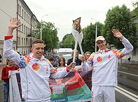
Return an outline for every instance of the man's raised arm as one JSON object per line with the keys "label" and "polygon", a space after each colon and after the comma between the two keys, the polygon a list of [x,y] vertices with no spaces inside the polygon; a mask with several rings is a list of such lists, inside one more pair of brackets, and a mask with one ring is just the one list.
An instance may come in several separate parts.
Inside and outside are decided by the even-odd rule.
{"label": "man's raised arm", "polygon": [[15,62],[17,64],[19,64],[20,60],[20,55],[12,49],[13,45],[13,39],[12,41],[13,35],[12,36],[14,29],[15,29],[21,26],[22,25],[18,25],[18,22],[21,20],[18,20],[15,18],[12,19],[10,19],[8,27],[8,32],[4,39],[4,57]]}
{"label": "man's raised arm", "polygon": [[119,57],[117,58],[120,58],[129,53],[133,50],[133,47],[131,43],[118,31],[119,30],[113,29],[113,31],[112,31],[115,37],[119,38],[120,40],[121,42],[122,40],[122,44],[123,44],[125,48],[119,51],[117,54]]}

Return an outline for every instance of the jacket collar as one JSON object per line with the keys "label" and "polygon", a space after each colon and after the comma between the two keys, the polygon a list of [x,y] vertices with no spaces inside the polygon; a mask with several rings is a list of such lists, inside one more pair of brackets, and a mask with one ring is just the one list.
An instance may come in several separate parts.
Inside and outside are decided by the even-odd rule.
{"label": "jacket collar", "polygon": [[106,48],[105,50],[101,50],[99,49],[97,53],[102,53],[100,54],[108,52],[111,50]]}
{"label": "jacket collar", "polygon": [[44,58],[45,59],[43,55],[40,59],[34,58],[33,56],[33,60],[38,61],[40,60],[41,62]]}

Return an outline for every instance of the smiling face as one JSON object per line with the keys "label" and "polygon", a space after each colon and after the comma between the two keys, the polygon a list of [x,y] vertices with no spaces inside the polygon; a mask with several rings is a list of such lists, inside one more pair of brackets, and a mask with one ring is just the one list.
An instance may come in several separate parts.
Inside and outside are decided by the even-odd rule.
{"label": "smiling face", "polygon": [[98,49],[102,50],[106,49],[106,41],[104,40],[105,41],[101,40],[98,40],[96,43],[96,45],[100,48]]}
{"label": "smiling face", "polygon": [[44,44],[42,43],[37,43],[32,45],[32,49],[31,49],[34,55],[34,58],[41,59],[42,55],[43,57],[44,51]]}

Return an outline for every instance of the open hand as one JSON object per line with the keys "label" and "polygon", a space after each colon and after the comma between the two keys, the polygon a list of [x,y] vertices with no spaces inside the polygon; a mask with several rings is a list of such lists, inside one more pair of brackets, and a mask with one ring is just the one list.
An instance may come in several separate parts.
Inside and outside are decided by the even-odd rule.
{"label": "open hand", "polygon": [[76,62],[72,62],[72,63],[69,64],[71,65],[68,65],[68,69],[75,68]]}
{"label": "open hand", "polygon": [[121,41],[123,39],[123,35],[116,29],[112,29],[114,30],[111,32],[113,32],[115,37],[119,38]]}
{"label": "open hand", "polygon": [[16,28],[20,27],[22,25],[18,25],[18,24],[20,20],[18,19],[17,21],[17,18],[13,18],[12,20],[11,18],[8,26],[8,28],[14,30]]}
{"label": "open hand", "polygon": [[23,25],[20,24],[19,26],[18,24],[20,20],[17,20],[17,18],[12,18],[14,19],[10,19],[8,27],[8,31],[7,36],[11,36],[13,32],[13,30]]}

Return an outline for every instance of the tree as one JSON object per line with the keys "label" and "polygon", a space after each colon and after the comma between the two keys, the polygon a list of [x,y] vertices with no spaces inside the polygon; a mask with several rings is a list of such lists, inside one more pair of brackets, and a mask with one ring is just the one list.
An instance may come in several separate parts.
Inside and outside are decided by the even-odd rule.
{"label": "tree", "polygon": [[[83,34],[83,36],[82,47],[84,52],[88,51],[93,52],[95,51],[95,38],[96,24],[92,25],[94,24],[91,24],[89,25],[82,30]],[[97,23],[97,36],[100,36],[101,35],[101,31],[103,26],[104,25],[99,22],[95,22]]]}
{"label": "tree", "polygon": [[133,5],[135,8],[133,11],[136,15],[138,18],[138,2],[134,2]]}
{"label": "tree", "polygon": [[66,34],[63,38],[63,39],[60,43],[60,47],[63,48],[70,48],[74,49],[74,46],[75,42],[73,37],[72,34]]}
{"label": "tree", "polygon": [[[133,5],[135,8],[133,11],[137,18],[138,20],[138,2],[134,2],[136,3],[133,3]],[[138,29],[138,25],[137,23],[137,27]]]}
{"label": "tree", "polygon": [[[56,48],[57,46],[57,44],[59,40],[57,36],[57,28],[55,28],[54,24],[50,22],[42,22],[42,29],[43,27],[42,34],[42,39],[44,42],[44,44],[46,44],[45,50],[46,48],[46,50]],[[37,29],[33,34],[33,35],[35,38],[40,39],[40,33],[41,23],[38,23],[37,26],[38,31]]]}
{"label": "tree", "polygon": [[136,47],[136,43],[135,45],[136,39],[135,37],[136,33],[136,28],[135,24],[134,24],[131,16],[130,11],[125,5],[122,5],[122,7],[117,6],[111,9],[111,10],[109,9],[106,16],[105,24],[102,30],[102,34],[105,38],[109,44],[109,45],[113,44],[116,48],[123,48],[123,46],[119,40],[120,39],[115,38],[112,32],[113,29],[117,29],[132,43],[134,47]]}

